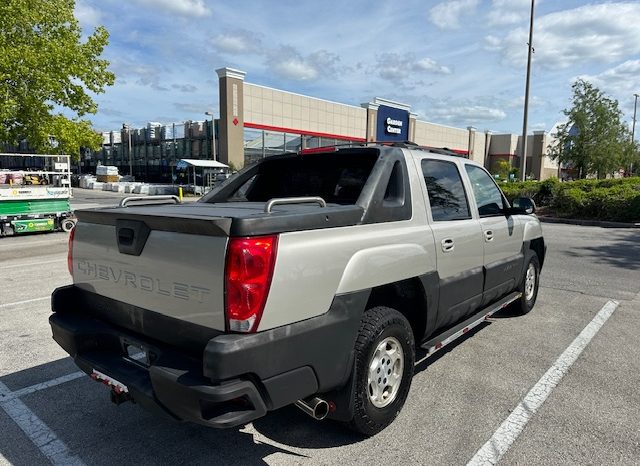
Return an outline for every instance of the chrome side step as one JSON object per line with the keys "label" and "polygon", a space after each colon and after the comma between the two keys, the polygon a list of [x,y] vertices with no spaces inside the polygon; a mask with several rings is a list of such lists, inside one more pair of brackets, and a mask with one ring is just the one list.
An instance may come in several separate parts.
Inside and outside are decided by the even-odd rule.
{"label": "chrome side step", "polygon": [[487,320],[495,313],[503,309],[515,301],[521,298],[522,292],[513,292],[499,301],[490,305],[466,320],[452,328],[420,345],[421,348],[427,350],[427,358],[442,348]]}

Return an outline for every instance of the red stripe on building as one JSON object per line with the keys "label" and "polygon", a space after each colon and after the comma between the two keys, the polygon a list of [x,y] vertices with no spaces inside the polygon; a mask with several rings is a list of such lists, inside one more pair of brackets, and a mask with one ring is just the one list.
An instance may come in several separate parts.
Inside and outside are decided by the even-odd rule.
{"label": "red stripe on building", "polygon": [[244,122],[244,127],[249,128],[263,130],[297,134],[301,135],[343,140],[355,141],[360,142],[365,142],[366,138],[355,137],[318,132],[294,129],[290,128],[281,127],[266,125]]}

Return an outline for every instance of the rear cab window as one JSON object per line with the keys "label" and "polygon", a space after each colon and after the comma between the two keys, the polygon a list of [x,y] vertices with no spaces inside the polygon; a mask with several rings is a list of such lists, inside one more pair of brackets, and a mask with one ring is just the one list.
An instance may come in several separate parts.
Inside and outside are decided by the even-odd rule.
{"label": "rear cab window", "polygon": [[328,203],[347,205],[355,204],[378,158],[378,153],[374,151],[346,152],[341,151],[331,154],[284,155],[266,159],[250,168],[244,178],[235,180],[233,185],[226,185],[224,190],[202,199],[205,202],[265,202],[275,198],[304,197],[321,197]]}

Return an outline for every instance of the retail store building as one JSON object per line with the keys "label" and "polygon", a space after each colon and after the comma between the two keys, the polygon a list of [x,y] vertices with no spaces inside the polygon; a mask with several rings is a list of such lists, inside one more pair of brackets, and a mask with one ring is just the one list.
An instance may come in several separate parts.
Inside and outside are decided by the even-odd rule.
{"label": "retail store building", "polygon": [[[188,122],[166,125],[150,123],[146,128],[135,130],[124,128],[120,131],[105,133],[102,153],[85,158],[85,166],[89,169],[98,162],[122,166],[121,173],[128,173],[129,165],[135,177],[167,182],[178,160],[185,158],[215,159],[238,168],[272,154],[337,144],[351,144],[373,141],[395,142],[410,141],[419,145],[449,149],[460,155],[479,162],[491,171],[498,160],[506,160],[514,167],[520,167],[520,136],[509,134],[493,134],[488,131],[478,131],[475,127],[457,128],[419,120],[408,104],[396,102],[379,97],[358,105],[345,104],[271,88],[248,82],[244,71],[228,68],[216,69],[219,83],[219,117],[212,126],[212,121]],[[549,135],[543,132],[536,132],[529,137],[527,148],[527,173],[537,180],[557,175],[557,164],[545,156],[550,140]],[[215,145],[211,139],[215,126]]]}

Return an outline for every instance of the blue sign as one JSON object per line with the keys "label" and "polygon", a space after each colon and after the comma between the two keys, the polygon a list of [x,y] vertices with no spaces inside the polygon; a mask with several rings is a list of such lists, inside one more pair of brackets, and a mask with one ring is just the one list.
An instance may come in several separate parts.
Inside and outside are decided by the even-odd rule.
{"label": "blue sign", "polygon": [[376,140],[381,141],[407,141],[409,128],[409,111],[387,106],[381,105],[378,108],[377,117]]}

